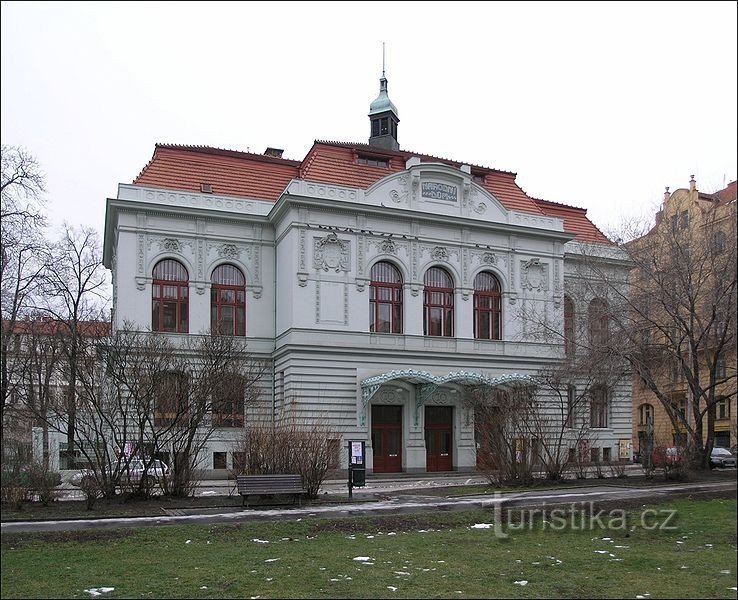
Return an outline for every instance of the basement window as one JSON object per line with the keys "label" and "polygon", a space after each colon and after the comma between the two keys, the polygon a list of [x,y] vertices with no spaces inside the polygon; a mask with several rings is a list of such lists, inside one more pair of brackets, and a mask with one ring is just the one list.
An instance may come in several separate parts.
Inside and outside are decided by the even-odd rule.
{"label": "basement window", "polygon": [[213,189],[211,184],[209,183],[201,183],[201,192],[204,193],[213,193]]}

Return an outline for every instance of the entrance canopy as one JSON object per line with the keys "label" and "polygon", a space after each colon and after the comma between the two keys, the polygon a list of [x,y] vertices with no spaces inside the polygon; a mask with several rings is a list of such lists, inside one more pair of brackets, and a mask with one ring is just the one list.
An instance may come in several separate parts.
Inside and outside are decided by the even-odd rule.
{"label": "entrance canopy", "polygon": [[445,375],[437,376],[425,371],[419,371],[411,369],[395,370],[361,380],[360,384],[362,395],[361,425],[365,426],[367,408],[371,399],[383,385],[389,382],[399,380],[415,385],[416,421],[417,421],[419,409],[431,397],[438,387],[451,383],[469,386],[495,388],[513,387],[523,385],[533,385],[534,381],[531,376],[515,373],[502,375],[498,377],[491,378],[481,373],[464,371],[450,372]]}

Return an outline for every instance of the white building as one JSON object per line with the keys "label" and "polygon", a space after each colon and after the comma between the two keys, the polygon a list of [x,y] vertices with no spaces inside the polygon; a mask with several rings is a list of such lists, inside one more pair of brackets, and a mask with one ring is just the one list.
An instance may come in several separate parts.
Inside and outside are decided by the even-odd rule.
{"label": "white building", "polygon": [[[564,342],[536,337],[521,313],[532,310],[563,330],[564,291],[576,275],[569,262],[579,243],[610,244],[587,218],[585,210],[530,198],[515,182],[515,174],[401,150],[397,141],[398,112],[387,96],[387,81],[381,78],[379,97],[371,104],[369,144],[316,141],[302,162],[283,159],[281,150],[270,148],[262,155],[206,147],[157,144],[153,157],[132,184],[120,184],[117,198],[107,200],[104,263],[114,274],[114,328],[127,323],[177,336],[207,332],[213,323],[236,335],[246,335],[251,353],[273,360],[273,378],[269,387],[277,419],[288,401],[300,413],[328,421],[342,440],[366,440],[369,471],[419,471],[475,468],[474,415],[459,401],[465,384],[493,386],[528,379],[543,366],[564,356]],[[606,419],[598,423],[597,442],[617,456],[619,441],[631,436],[630,392],[627,385],[610,390]],[[208,464],[216,467],[232,463],[230,440],[240,432],[223,427],[210,442]]]}

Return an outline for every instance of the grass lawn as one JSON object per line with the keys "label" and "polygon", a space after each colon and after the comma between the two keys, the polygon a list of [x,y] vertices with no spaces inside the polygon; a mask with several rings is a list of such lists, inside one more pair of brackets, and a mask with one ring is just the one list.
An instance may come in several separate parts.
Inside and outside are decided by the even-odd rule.
{"label": "grass lawn", "polygon": [[736,501],[732,499],[682,500],[648,508],[677,510],[676,530],[645,530],[640,523],[641,510],[633,512],[625,529],[544,531],[540,520],[504,539],[495,536],[494,529],[470,527],[494,521],[489,511],[388,516],[365,519],[304,520],[234,525],[170,527],[43,534],[6,534],[2,536],[2,598],[36,597],[89,598],[89,588],[115,588],[101,597],[204,598],[241,597],[249,598],[502,597],[538,598],[543,597],[647,597],[736,598]]}

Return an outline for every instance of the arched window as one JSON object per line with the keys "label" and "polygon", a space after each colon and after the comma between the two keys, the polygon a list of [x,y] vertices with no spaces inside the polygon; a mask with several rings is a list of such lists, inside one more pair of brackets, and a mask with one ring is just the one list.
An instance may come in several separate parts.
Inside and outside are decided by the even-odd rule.
{"label": "arched window", "polygon": [[152,331],[167,332],[188,333],[188,274],[186,269],[180,262],[170,259],[166,259],[157,263],[153,270],[152,295]]}
{"label": "arched window", "polygon": [[501,340],[501,317],[502,313],[501,302],[501,285],[496,276],[488,272],[481,272],[474,278],[474,323],[475,339]]}
{"label": "arched window", "polygon": [[211,331],[217,334],[224,335],[245,336],[245,278],[241,270],[232,265],[225,264],[219,266],[213,271],[211,279]]}
{"label": "arched window", "polygon": [[653,408],[651,404],[646,403],[639,406],[639,425],[645,426],[649,424],[653,424],[654,413]]}
{"label": "arched window", "polygon": [[453,329],[454,311],[453,302],[454,296],[453,281],[448,272],[439,267],[433,267],[426,271],[424,279],[424,334],[428,336],[436,336],[453,337]]}
{"label": "arched window", "polygon": [[572,356],[574,348],[574,340],[575,334],[574,325],[575,311],[573,302],[569,296],[565,295],[564,298],[564,340],[566,356]]}
{"label": "arched window", "polygon": [[370,332],[379,333],[402,333],[403,291],[402,277],[400,271],[391,263],[382,261],[375,264],[371,270],[370,301]]}
{"label": "arched window", "polygon": [[609,324],[608,305],[603,299],[595,298],[590,302],[588,310],[589,332],[590,342],[594,348],[605,346],[609,341]]}

